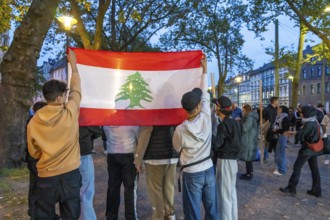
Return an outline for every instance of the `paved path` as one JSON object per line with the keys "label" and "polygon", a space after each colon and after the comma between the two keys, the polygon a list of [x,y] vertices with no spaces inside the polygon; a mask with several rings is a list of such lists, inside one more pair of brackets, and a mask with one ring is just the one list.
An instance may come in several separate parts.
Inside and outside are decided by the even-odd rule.
{"label": "paved path", "polygon": [[[321,174],[322,190],[322,198],[316,198],[306,194],[306,190],[311,188],[311,176],[308,164],[303,167],[299,184],[297,188],[297,193],[296,197],[291,197],[283,194],[277,189],[286,185],[292,171],[292,167],[298,151],[300,147],[295,147],[290,142],[287,149],[288,167],[288,174],[284,176],[276,176],[272,173],[275,168],[273,154],[271,154],[268,163],[262,165],[258,162],[254,162],[254,178],[250,181],[237,180],[238,202],[238,207],[239,219],[245,220],[258,219],[276,220],[281,219],[294,219],[301,220],[306,219],[319,220],[330,219],[330,167],[323,165],[324,160],[324,156],[319,156],[319,166]],[[107,184],[107,170],[106,157],[103,153],[101,140],[96,140],[96,144],[95,148],[98,153],[94,157],[96,173],[96,193],[94,206],[97,213],[98,219],[104,219]],[[151,210],[145,187],[145,175],[141,174],[139,181],[139,187],[137,209],[138,215],[140,220],[148,220],[151,212]],[[177,190],[176,185],[175,206],[177,219],[184,219],[182,208],[181,195]],[[239,160],[239,173],[245,172],[245,163]],[[123,198],[120,210],[120,219],[124,219],[123,204]]]}

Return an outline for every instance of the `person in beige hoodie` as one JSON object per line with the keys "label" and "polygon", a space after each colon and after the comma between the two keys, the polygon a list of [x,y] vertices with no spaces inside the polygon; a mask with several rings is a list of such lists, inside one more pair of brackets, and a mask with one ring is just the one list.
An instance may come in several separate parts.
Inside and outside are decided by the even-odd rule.
{"label": "person in beige hoodie", "polygon": [[58,201],[59,203],[61,219],[78,219],[80,214],[80,194],[81,178],[79,170],[80,162],[79,133],[78,135],[79,128],[78,121],[81,98],[81,93],[80,78],[78,72],[76,54],[71,50],[69,50],[68,59],[71,65],[72,75],[70,84],[68,101],[66,101],[68,89],[66,83],[53,79],[46,82],[42,88],[44,97],[47,102],[47,106],[39,110],[29,123],[27,129],[28,150],[32,157],[39,160],[37,164],[38,177],[33,200],[36,208],[32,211],[34,215],[33,219],[53,219],[55,216],[55,206]]}

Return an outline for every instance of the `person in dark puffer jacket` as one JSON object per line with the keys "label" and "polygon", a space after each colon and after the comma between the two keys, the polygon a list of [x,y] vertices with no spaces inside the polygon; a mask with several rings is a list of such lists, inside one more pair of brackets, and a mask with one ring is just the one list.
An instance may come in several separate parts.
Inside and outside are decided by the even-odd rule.
{"label": "person in dark puffer jacket", "polygon": [[[306,142],[312,143],[316,143],[320,137],[319,137],[318,133],[319,125],[317,121],[317,110],[312,106],[302,106],[302,118],[303,125],[300,131],[295,135],[296,142],[300,141],[302,145],[298,153],[298,156],[294,164],[293,172],[289,180],[288,186],[279,189],[281,192],[290,194],[295,196],[296,192],[296,187],[298,183],[301,171],[302,166],[308,161],[309,166],[311,170],[313,183],[312,184],[312,190],[307,190],[307,194],[312,195],[317,197],[321,197],[320,175],[317,162],[317,156],[321,153],[314,152],[309,149]],[[286,132],[286,134],[294,134],[294,132]]]}

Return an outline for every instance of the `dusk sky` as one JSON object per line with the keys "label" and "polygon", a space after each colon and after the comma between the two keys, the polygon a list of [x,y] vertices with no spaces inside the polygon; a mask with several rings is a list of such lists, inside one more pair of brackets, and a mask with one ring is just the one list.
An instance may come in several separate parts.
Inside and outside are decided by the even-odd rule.
{"label": "dusk sky", "polygon": [[[271,57],[264,52],[267,47],[274,47],[275,37],[275,26],[273,22],[271,22],[268,27],[268,31],[262,34],[264,38],[263,42],[259,38],[255,38],[255,34],[246,30],[243,31],[245,42],[243,50],[243,54],[247,55],[251,59],[254,61],[254,70],[262,66],[267,63],[271,62]],[[295,23],[287,17],[282,16],[278,19],[279,21],[279,46],[282,47],[286,46],[291,47],[292,44],[297,50],[299,36],[299,28],[295,27]],[[306,38],[307,41],[304,48],[308,45],[314,45],[320,42],[320,41],[316,36],[311,33],[309,33]],[[214,62],[209,63],[208,70],[215,73],[215,80],[217,83],[218,78],[216,62],[212,61]],[[314,40],[314,42],[308,41],[310,40]]]}

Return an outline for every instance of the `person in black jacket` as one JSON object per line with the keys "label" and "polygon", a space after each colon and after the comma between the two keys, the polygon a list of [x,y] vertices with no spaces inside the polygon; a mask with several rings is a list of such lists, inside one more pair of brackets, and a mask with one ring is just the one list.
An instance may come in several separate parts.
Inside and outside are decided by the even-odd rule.
{"label": "person in black jacket", "polygon": [[241,127],[238,121],[234,119],[229,117],[231,114],[231,100],[225,96],[221,96],[216,103],[217,107],[217,114],[221,121],[217,129],[217,135],[212,137],[213,146],[217,153],[218,158],[216,168],[217,195],[218,203],[218,208],[220,219],[231,219],[235,220],[238,219],[237,212],[237,201],[236,182],[236,178],[238,170],[237,159],[239,150],[242,145],[242,136]]}
{"label": "person in black jacket", "polygon": [[[318,130],[320,125],[318,124],[316,116],[317,116],[317,110],[312,106],[302,106],[302,114],[303,120],[302,118],[303,125],[300,131],[295,135],[296,142],[300,141],[302,145],[298,153],[298,156],[294,164],[293,168],[293,172],[289,180],[288,186],[279,189],[281,192],[290,194],[295,196],[296,192],[296,187],[298,183],[300,177],[301,169],[304,163],[308,161],[309,166],[311,170],[313,183],[312,184],[312,190],[307,190],[307,194],[312,195],[317,197],[321,197],[320,175],[317,162],[317,156],[321,153],[317,153],[310,150],[305,142],[313,143],[317,142],[319,138]],[[286,134],[294,134],[294,132],[286,132]]]}
{"label": "person in black jacket", "polygon": [[[37,176],[38,176],[36,164],[37,164],[38,160],[30,156],[26,145],[25,154],[26,152],[25,160],[27,163],[27,167],[29,171],[29,181],[28,200],[28,214],[31,218],[35,218],[35,213],[34,215],[35,207],[35,202],[33,198],[33,194],[36,186]],[[41,101],[34,103],[32,109],[35,114],[38,110],[47,105],[47,103],[42,101]],[[31,118],[32,120],[33,115],[30,115],[28,119],[27,118],[26,128]],[[55,219],[60,218],[57,214]]]}
{"label": "person in black jacket", "polygon": [[295,123],[295,128],[297,132],[299,131],[302,125],[301,109],[301,107],[303,106],[299,105],[298,106],[294,113]]}
{"label": "person in black jacket", "polygon": [[81,163],[79,169],[82,179],[82,184],[80,190],[80,201],[81,209],[80,220],[96,220],[96,215],[93,206],[93,199],[95,191],[94,182],[94,166],[93,159],[91,155],[93,147],[93,140],[101,136],[102,132],[101,127],[97,126],[79,126],[79,139],[81,159]]}
{"label": "person in black jacket", "polygon": [[[270,125],[270,126],[267,132],[265,133],[267,134],[266,137],[267,144],[265,148],[267,148],[269,153],[274,152],[277,144],[277,140],[279,139],[274,138],[274,136],[272,130],[273,122],[274,124],[277,114],[278,102],[279,98],[274,96],[270,98],[270,104],[264,109],[262,114],[264,122],[269,121]],[[266,160],[268,156],[268,155],[266,152],[265,157]],[[259,114],[260,116],[260,111]]]}
{"label": "person in black jacket", "polygon": [[286,106],[280,106],[278,109],[278,114],[272,128],[272,132],[279,137],[278,138],[278,139],[275,152],[275,160],[277,167],[277,168],[273,173],[276,175],[282,175],[286,174],[287,168],[287,164],[285,152],[288,137],[284,134],[283,136],[284,132],[289,131],[290,125],[290,121],[288,116],[289,110]]}

